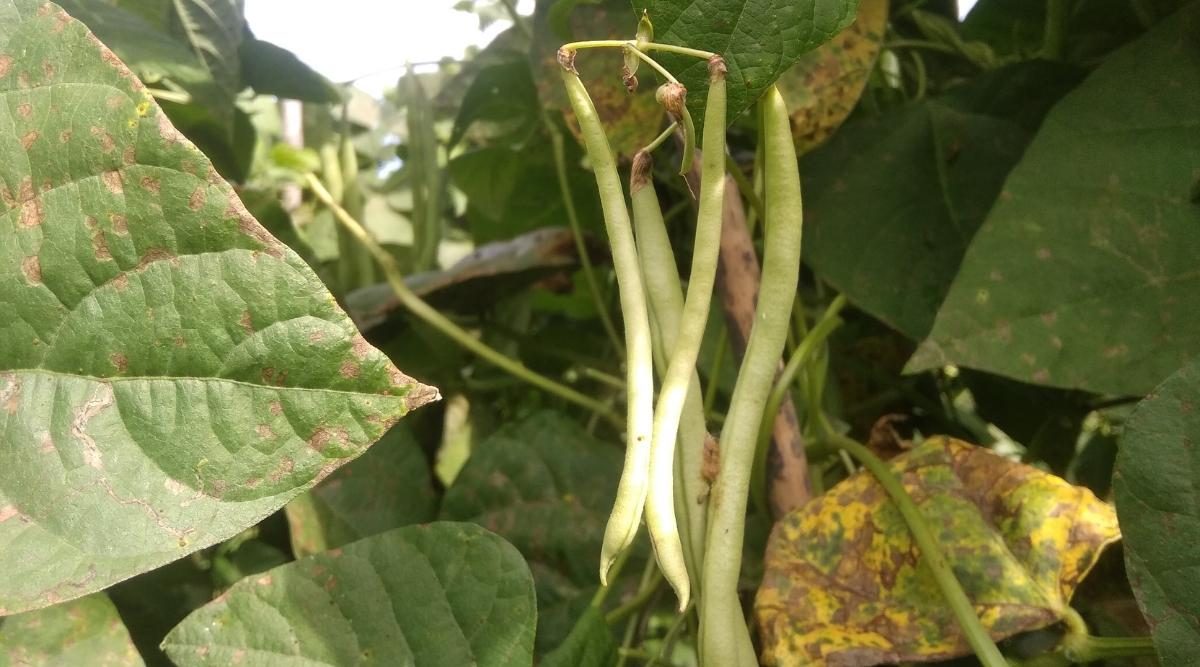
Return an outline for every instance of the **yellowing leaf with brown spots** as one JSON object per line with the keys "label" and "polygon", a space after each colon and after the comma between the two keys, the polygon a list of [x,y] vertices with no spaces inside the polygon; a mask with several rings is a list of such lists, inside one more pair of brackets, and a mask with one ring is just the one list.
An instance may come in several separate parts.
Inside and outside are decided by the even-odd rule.
{"label": "yellowing leaf with brown spots", "polygon": [[880,51],[887,23],[889,0],[860,0],[855,21],[822,46],[802,56],[798,62],[783,74],[776,83],[791,110],[792,130],[798,154],[803,154],[820,144],[839,127],[854,108],[870,76]]}
{"label": "yellowing leaf with brown spots", "polygon": [[[971,653],[958,625],[921,557],[898,510],[869,472],[861,471],[777,524],[768,544],[764,579],[755,602],[755,616],[762,638],[764,664],[862,667],[906,661],[928,662]],[[924,515],[956,575],[993,638],[998,639],[1049,625],[1059,620],[1077,585],[1093,566],[1103,549],[1120,537],[1114,510],[1086,489],[960,441],[939,436],[889,462]]]}
{"label": "yellowing leaf with brown spots", "polygon": [[364,450],[410,409],[436,398],[436,391],[409,379],[364,340],[306,264],[259,225],[201,152],[175,130],[131,71],[81,24],[53,4],[32,0],[0,0],[0,203],[0,574],[0,617],[79,597],[223,540],[251,526]]}

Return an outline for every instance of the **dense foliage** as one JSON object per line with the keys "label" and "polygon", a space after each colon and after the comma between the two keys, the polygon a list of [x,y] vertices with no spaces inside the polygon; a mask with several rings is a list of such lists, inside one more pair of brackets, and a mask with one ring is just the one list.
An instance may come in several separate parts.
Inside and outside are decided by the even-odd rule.
{"label": "dense foliage", "polygon": [[[0,0],[0,485],[0,665],[751,665],[1003,664],[1195,665],[1200,655],[1200,410],[1200,270],[1200,0],[982,0],[960,21],[953,0],[544,0],[526,17],[508,0],[464,0],[456,9],[511,25],[483,50],[402,71],[382,101],[322,77],[286,50],[255,37],[235,0]],[[639,405],[674,417],[646,431],[679,446],[648,469],[675,475],[646,502],[629,503]],[[687,88],[683,105],[655,93],[668,72]]]}

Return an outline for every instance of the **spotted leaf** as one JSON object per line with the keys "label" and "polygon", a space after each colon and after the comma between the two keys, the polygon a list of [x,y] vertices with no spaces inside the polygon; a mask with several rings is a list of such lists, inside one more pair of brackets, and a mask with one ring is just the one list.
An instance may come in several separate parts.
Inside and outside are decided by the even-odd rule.
{"label": "spotted leaf", "polygon": [[176,131],[131,71],[82,25],[55,5],[34,0],[0,0],[0,244],[0,512],[0,616],[84,595],[235,535],[360,453],[407,411],[436,397],[436,391],[409,379],[364,340],[306,264],[259,225],[201,152]]}

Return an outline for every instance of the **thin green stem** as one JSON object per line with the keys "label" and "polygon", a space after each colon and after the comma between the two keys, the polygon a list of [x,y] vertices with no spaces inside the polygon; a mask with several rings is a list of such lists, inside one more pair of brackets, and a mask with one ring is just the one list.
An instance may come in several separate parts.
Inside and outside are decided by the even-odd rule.
{"label": "thin green stem", "polygon": [[756,665],[752,643],[744,620],[737,587],[741,565],[747,503],[757,437],[763,413],[785,343],[798,282],[801,251],[802,207],[799,173],[786,103],[774,86],[761,98],[764,111],[765,240],[761,287],[752,328],[721,436],[720,469],[711,493],[701,604],[701,654],[706,664],[733,667]]}
{"label": "thin green stem", "polygon": [[636,48],[636,45],[627,43],[627,48],[632,52],[640,59],[649,65],[654,69],[667,81],[673,83],[679,83],[676,77],[667,70],[653,58],[647,54]]}
{"label": "thin green stem", "polygon": [[565,155],[564,141],[561,132],[550,119],[543,117],[544,123],[551,137],[557,178],[561,197],[566,211],[586,285],[596,308],[602,326],[618,354],[624,355],[624,347],[601,291],[599,282],[585,242],[574,199],[570,191]]}
{"label": "thin green stem", "polygon": [[313,174],[308,174],[305,181],[317,198],[334,213],[335,219],[365,246],[378,263],[397,298],[406,309],[423,322],[436,329],[461,346],[512,375],[532,385],[603,416],[619,428],[623,423],[620,417],[603,403],[532,370],[519,361],[502,354],[473,336],[425,302],[408,287],[392,255],[380,245],[360,223],[336,202],[322,183]]}
{"label": "thin green stem", "polygon": [[689,618],[694,610],[695,605],[694,602],[686,609],[680,613],[669,629],[663,640],[663,645],[657,656],[650,660],[647,667],[653,667],[660,664],[668,665],[672,664],[669,659],[679,635],[687,624]]}
{"label": "thin green stem", "polygon": [[742,171],[740,167],[730,154],[725,157],[727,172],[732,176],[742,197],[748,202],[751,208],[759,217],[763,216],[764,211],[762,202],[753,185],[747,177]]}
{"label": "thin green stem", "polygon": [[598,48],[622,48],[633,47],[648,51],[659,51],[691,56],[706,60],[717,54],[710,52],[684,47],[652,42],[644,42],[639,44],[636,40],[588,40],[568,43],[561,47],[571,51]]}
{"label": "thin green stem", "polygon": [[943,596],[959,624],[967,641],[984,667],[1007,667],[1007,662],[988,633],[942,552],[927,521],[908,494],[900,480],[888,465],[862,444],[836,432],[830,431],[825,434],[838,446],[860,461],[874,476],[887,493],[900,512]]}
{"label": "thin green stem", "polygon": [[898,39],[887,42],[883,45],[883,49],[894,50],[904,48],[912,48],[928,50],[955,55],[960,54],[955,48],[949,45],[931,41],[912,39]]}
{"label": "thin green stem", "polygon": [[1125,657],[1154,656],[1155,652],[1152,638],[1148,636],[1132,637],[1098,637],[1090,635],[1085,621],[1073,608],[1067,607],[1063,613],[1063,620],[1068,630],[1064,636],[1059,648],[1063,656],[1074,663],[1085,664],[1105,659]]}
{"label": "thin green stem", "polygon": [[614,156],[595,107],[578,75],[569,64],[569,54],[560,51],[561,73],[570,103],[579,123],[587,152],[592,163],[609,240],[625,327],[627,386],[626,453],[623,472],[603,541],[600,565],[600,581],[606,583],[608,571],[617,555],[629,546],[638,530],[646,500],[650,462],[654,414],[654,376],[651,329],[649,315],[632,226]]}
{"label": "thin green stem", "polygon": [[713,409],[720,384],[719,380],[729,346],[729,333],[727,328],[723,325],[718,336],[717,343],[708,375],[708,385],[705,393],[703,406],[705,415],[709,415]]}
{"label": "thin green stem", "polygon": [[1050,60],[1061,60],[1064,54],[1066,31],[1066,26],[1070,11],[1070,5],[1069,0],[1047,0],[1042,49],[1042,56]]}
{"label": "thin green stem", "polygon": [[575,373],[584,378],[598,382],[616,390],[620,392],[624,392],[626,388],[624,381],[617,377],[589,366],[579,366],[574,369]]}
{"label": "thin green stem", "polygon": [[[611,581],[616,582],[619,578],[620,574],[630,557],[632,550],[626,550],[615,561],[610,571]],[[602,608],[612,587],[608,585],[601,585],[597,590],[590,603],[591,607],[598,609]]]}
{"label": "thin green stem", "polygon": [[845,295],[838,295],[830,304],[820,319],[804,336],[796,347],[773,387],[767,401],[759,431],[752,482],[753,495],[757,506],[765,512],[769,509],[766,494],[766,483],[765,476],[767,455],[774,421],[799,371],[807,366],[809,361],[824,342],[842,322],[838,315],[846,303]]}
{"label": "thin green stem", "polygon": [[642,150],[647,153],[651,153],[659,147],[679,127],[679,122],[672,122],[668,127],[646,146]]}
{"label": "thin green stem", "polygon": [[606,614],[605,619],[608,624],[614,624],[643,607],[654,595],[658,587],[662,582],[662,577],[653,560],[648,560],[640,581],[638,590],[632,598]]}

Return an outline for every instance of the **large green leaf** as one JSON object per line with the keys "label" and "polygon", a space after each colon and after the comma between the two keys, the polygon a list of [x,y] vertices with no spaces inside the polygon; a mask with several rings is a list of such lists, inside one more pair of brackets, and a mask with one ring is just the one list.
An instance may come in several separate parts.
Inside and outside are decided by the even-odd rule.
{"label": "large green leaf", "polygon": [[6,314],[0,327],[0,552],[0,616],[81,596],[231,536],[267,515],[362,451],[407,411],[436,397],[436,391],[406,377],[363,339],[305,263],[258,225],[200,152],[178,134],[131,72],[80,24],[53,5],[32,0],[0,0],[0,126],[9,128],[0,134],[0,302]]}
{"label": "large green leaf", "polygon": [[100,667],[141,667],[143,663],[111,601],[102,592],[48,608],[29,612],[0,620],[0,667],[70,667],[80,665]]}
{"label": "large green leaf", "polygon": [[218,85],[232,98],[242,87],[242,74],[240,58],[240,49],[245,33],[245,20],[243,14],[243,0],[172,0],[180,24],[189,44],[206,65]]}
{"label": "large green leaf", "polygon": [[971,245],[930,334],[908,366],[913,371],[953,362],[1041,384],[1119,394],[1144,394],[1200,349],[1196,329],[1200,322],[1200,275],[1195,266],[1200,250],[1200,208],[1195,201],[1200,155],[1200,59],[1200,3],[1194,3],[1112,56],[1091,77],[1054,107]]}
{"label": "large green leaf", "polygon": [[530,666],[536,613],[533,587],[528,568],[514,548],[497,536],[471,524],[436,523],[397,529],[291,563],[237,583],[225,595],[192,614],[164,639],[164,650],[179,667],[236,664],[249,656],[251,664],[283,666],[379,664],[398,667],[407,665],[459,667],[463,665]]}
{"label": "large green leaf", "polygon": [[918,340],[928,332],[964,252],[1029,136],[1020,127],[1007,120],[958,110],[932,99],[845,125],[825,146],[804,157],[805,191],[805,257],[822,278],[846,294],[859,307],[908,336]]}
{"label": "large green leaf", "polygon": [[[728,71],[728,117],[730,124],[804,54],[830,39],[855,19],[858,0],[632,0],[636,10],[647,10],[655,28],[655,41],[711,51],[725,56]],[[654,57],[672,71],[688,89],[688,105],[699,131],[703,123],[703,111],[708,79],[707,62],[694,58],[655,52]]]}
{"label": "large green leaf", "polygon": [[335,472],[310,491],[292,500],[286,508],[294,554],[303,556],[340,546],[374,534],[435,518],[437,499],[434,493],[429,463],[406,424],[397,424],[363,456]]}
{"label": "large green leaf", "polygon": [[1200,363],[1194,362],[1172,376],[1139,404],[1121,436],[1113,482],[1117,511],[1125,541],[1126,564],[1136,597],[1151,628],[1158,653],[1165,667],[1192,665],[1200,652],[1200,557],[1194,545],[1200,544],[1200,505],[1196,500],[1200,483],[1200,416],[1197,412],[1197,398],[1200,394]]}
{"label": "large green leaf", "polygon": [[602,611],[590,605],[584,612],[562,645],[546,655],[540,663],[541,667],[607,667],[618,662],[618,648]]}
{"label": "large green leaf", "polygon": [[252,87],[256,93],[317,103],[338,103],[342,101],[341,93],[323,76],[311,68],[290,51],[272,43],[254,38],[249,33],[239,46],[240,73],[241,81]]}
{"label": "large green leaf", "polygon": [[444,519],[473,521],[493,530],[512,542],[531,562],[542,563],[582,584],[593,584],[599,546],[621,465],[621,449],[592,438],[573,422],[557,413],[541,412],[506,427],[480,442],[443,500],[441,515]]}

